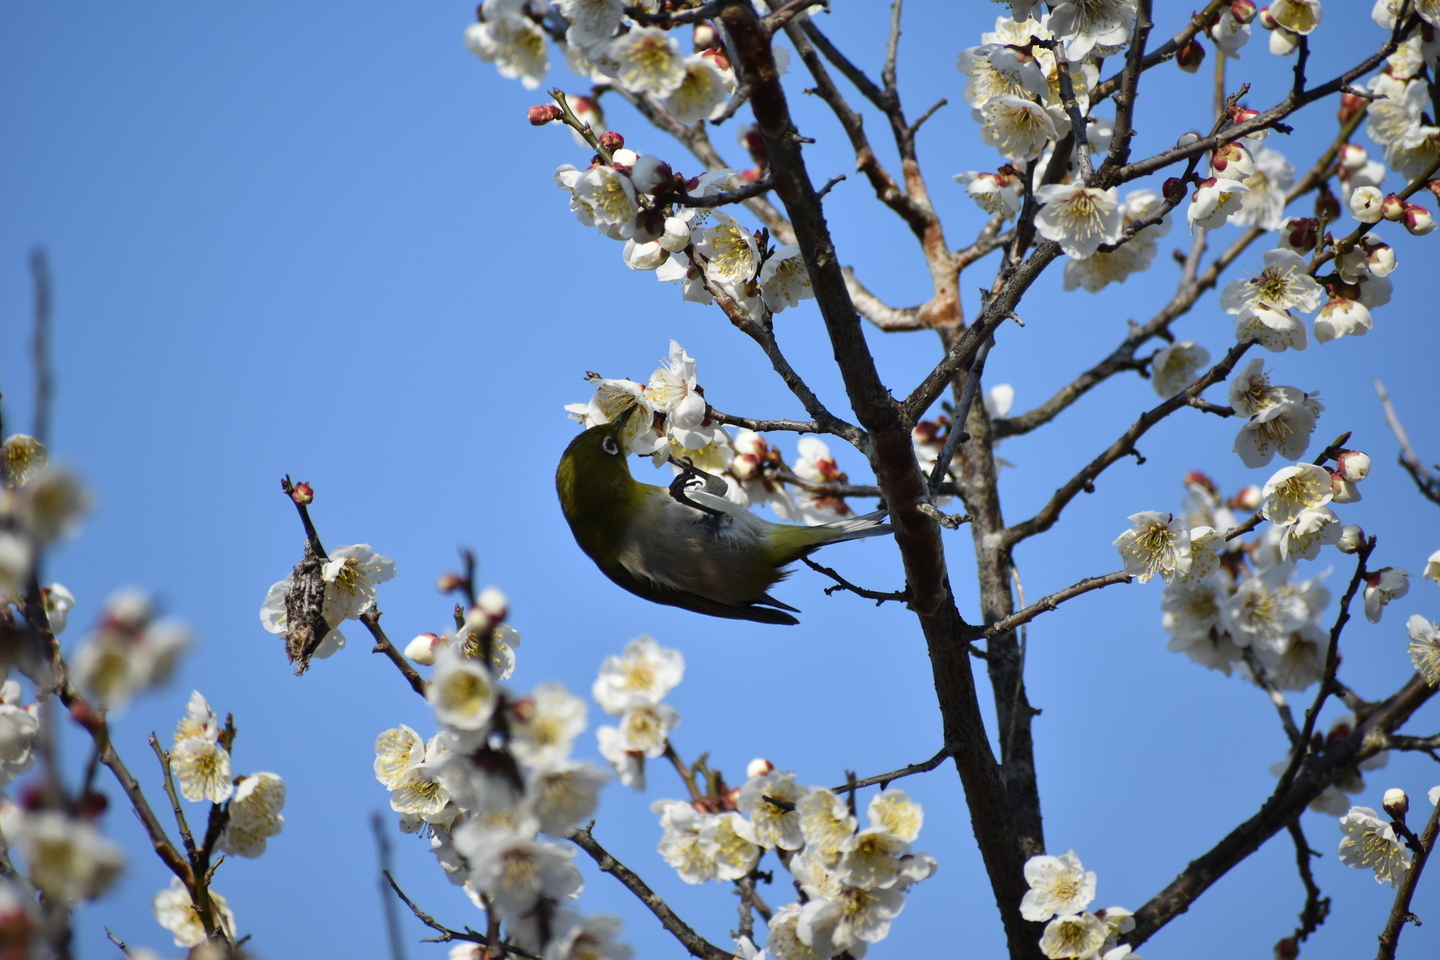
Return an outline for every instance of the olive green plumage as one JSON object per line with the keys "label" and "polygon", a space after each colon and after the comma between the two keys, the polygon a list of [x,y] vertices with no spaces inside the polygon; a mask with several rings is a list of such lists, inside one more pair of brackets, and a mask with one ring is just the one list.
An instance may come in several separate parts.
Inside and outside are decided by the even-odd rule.
{"label": "olive green plumage", "polygon": [[620,435],[624,419],[590,428],[574,439],[563,453],[555,478],[562,509],[579,546],[615,584],[645,599],[713,616],[780,624],[799,622],[785,610],[796,610],[767,595],[768,588],[789,574],[781,568],[830,543],[890,533],[883,511],[816,527],[769,523],[724,498],[724,481],[699,472],[705,489],[685,489],[679,498],[666,488],[638,482],[631,476]]}

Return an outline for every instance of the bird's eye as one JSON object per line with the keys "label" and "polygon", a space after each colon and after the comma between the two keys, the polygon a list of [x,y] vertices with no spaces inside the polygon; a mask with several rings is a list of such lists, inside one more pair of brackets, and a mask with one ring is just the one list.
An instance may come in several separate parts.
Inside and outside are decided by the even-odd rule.
{"label": "bird's eye", "polygon": [[602,448],[605,453],[612,456],[618,456],[620,452],[618,443],[614,437],[609,436],[602,438]]}

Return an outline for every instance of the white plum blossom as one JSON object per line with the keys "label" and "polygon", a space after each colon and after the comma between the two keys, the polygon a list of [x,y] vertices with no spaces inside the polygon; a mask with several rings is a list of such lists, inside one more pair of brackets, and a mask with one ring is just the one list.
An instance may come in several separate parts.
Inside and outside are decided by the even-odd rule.
{"label": "white plum blossom", "polygon": [[715,221],[714,225],[701,230],[694,244],[696,252],[706,259],[706,273],[715,281],[733,283],[748,281],[754,277],[759,266],[759,253],[754,236],[730,216],[716,210],[712,215]]}
{"label": "white plum blossom", "polygon": [[50,898],[70,904],[97,897],[104,893],[118,876],[124,864],[124,855],[119,846],[102,836],[92,823],[54,810],[27,811],[8,802],[0,814],[0,829],[10,850],[19,852],[24,859],[30,882]]}
{"label": "white plum blossom", "polygon": [[609,773],[587,762],[561,760],[534,767],[526,779],[525,802],[540,831],[561,839],[593,814],[599,802],[599,791],[610,779]]}
{"label": "white plum blossom", "polygon": [[[1121,246],[1107,252],[1097,251],[1083,260],[1067,259],[1063,274],[1063,289],[1071,290],[1081,287],[1090,292],[1098,292],[1110,283],[1123,283],[1131,274],[1148,270],[1158,250],[1158,240],[1169,232],[1171,222],[1168,212],[1161,220],[1142,229]],[[1140,220],[1150,217],[1160,209],[1164,202],[1161,196],[1150,190],[1136,190],[1128,194],[1120,207],[1122,234]]]}
{"label": "white plum blossom", "polygon": [[1027,920],[1041,922],[1056,916],[1066,916],[1080,913],[1092,902],[1096,894],[1096,873],[1085,871],[1074,849],[1061,856],[1034,856],[1027,861],[1024,868],[1024,876],[1030,888],[1025,894],[1020,906],[1021,915]]}
{"label": "white plum blossom", "polygon": [[1102,54],[1116,51],[1127,43],[1135,18],[1135,0],[1063,0],[1051,8],[1048,26],[1055,37],[1067,40],[1068,60],[1079,62],[1093,49],[1100,48]]}
{"label": "white plum blossom", "polygon": [[487,895],[497,914],[514,924],[535,909],[541,898],[558,900],[576,897],[584,886],[581,875],[573,863],[575,848],[512,835],[498,834],[482,838],[466,832],[455,835],[456,848],[471,864],[470,881],[476,889]]}
{"label": "white plum blossom", "polygon": [[1269,15],[1277,25],[1293,33],[1303,36],[1309,35],[1321,24],[1322,12],[1320,0],[1274,0],[1269,7]]}
{"label": "white plum blossom", "polygon": [[690,803],[670,800],[659,800],[651,806],[652,812],[659,814],[662,834],[658,849],[664,861],[676,870],[682,880],[689,884],[700,884],[715,878],[716,862],[701,843],[701,833],[713,816],[696,810]]}
{"label": "white plum blossom", "polygon": [[1278,229],[1283,222],[1287,193],[1294,183],[1294,169],[1279,151],[1257,144],[1252,149],[1255,170],[1242,180],[1248,190],[1240,195],[1240,210],[1232,215],[1229,222],[1240,225],[1255,225],[1264,230]]}
{"label": "white plum blossom", "polygon": [[1232,214],[1240,212],[1242,201],[1241,195],[1249,190],[1242,182],[1211,177],[1198,183],[1186,213],[1192,234],[1196,225],[1212,230],[1224,226]]}
{"label": "white plum blossom", "polygon": [[680,53],[678,43],[670,32],[653,27],[634,27],[607,45],[606,53],[615,65],[615,78],[626,91],[637,94],[649,93],[661,99],[668,97],[681,88],[687,77],[687,59]]}
{"label": "white plum blossom", "polygon": [[562,760],[569,755],[574,739],[586,728],[586,704],[569,693],[562,684],[555,683],[540,684],[528,697],[511,704],[510,729],[510,749],[521,762],[538,766]]}
{"label": "white plum blossom", "polygon": [[587,403],[567,404],[565,408],[570,418],[587,428],[614,421],[630,412],[621,431],[622,444],[629,453],[650,456],[667,445],[665,439],[656,432],[653,425],[656,410],[647,396],[647,386],[627,379],[607,379],[595,375],[586,379],[596,388],[592,398]]}
{"label": "white plum blossom", "polygon": [[1369,309],[1361,302],[1341,297],[1335,297],[1328,301],[1321,309],[1314,322],[1314,332],[1317,343],[1325,343],[1344,336],[1362,336],[1373,328],[1373,320]]}
{"label": "white plum blossom", "polygon": [[280,813],[286,798],[286,789],[282,779],[273,773],[261,772],[240,778],[228,807],[228,820],[219,842],[219,848],[229,854],[250,858],[258,857],[265,851],[268,838],[282,832],[285,818]]}
{"label": "white plum blossom", "polygon": [[377,585],[393,578],[395,571],[394,560],[375,553],[368,544],[340,546],[331,551],[328,560],[322,568],[326,589],[325,617],[328,623],[334,613],[341,619],[357,619],[373,606]]}
{"label": "white plum blossom", "polygon": [[494,63],[502,77],[509,79],[518,78],[526,89],[539,88],[549,68],[548,45],[544,30],[523,12],[524,0],[486,0],[480,7],[482,22],[469,25],[464,35],[465,46],[483,61]]}
{"label": "white plum blossom", "polygon": [[837,856],[848,849],[856,830],[857,823],[855,817],[850,814],[848,804],[829,790],[822,788],[815,788],[807,792],[799,804],[800,826],[807,848],[827,856]]}
{"label": "white plum blossom", "polygon": [[724,109],[730,90],[730,86],[711,58],[697,54],[684,58],[685,75],[679,86],[665,99],[665,106],[673,118],[682,124],[689,125],[711,118]]}
{"label": "white plum blossom", "polygon": [[1270,528],[1282,535],[1279,544],[1280,557],[1287,560],[1304,559],[1315,560],[1321,546],[1337,544],[1343,531],[1343,525],[1337,515],[1327,507],[1316,507],[1302,510],[1291,524]]}
{"label": "white plum blossom", "polygon": [[1104,190],[1075,185],[1052,184],[1037,188],[1034,195],[1044,205],[1035,218],[1036,229],[1043,237],[1057,242],[1068,256],[1082,260],[1094,254],[1100,245],[1116,243],[1120,238],[1124,225],[1115,188]]}
{"label": "white plum blossom", "polygon": [[1354,217],[1362,223],[1372,224],[1377,223],[1383,218],[1381,209],[1383,194],[1376,186],[1360,186],[1352,192],[1348,200],[1348,204]]}
{"label": "white plum blossom", "polygon": [[566,44],[583,49],[608,40],[613,36],[624,16],[625,0],[554,0],[554,5],[569,24],[566,34]]}
{"label": "white plum blossom", "polygon": [[766,306],[775,314],[789,307],[796,306],[802,300],[814,298],[814,292],[799,246],[792,244],[779,246],[765,261],[760,271],[758,279]]}
{"label": "white plum blossom", "polygon": [[1408,593],[1410,574],[1406,570],[1396,567],[1385,567],[1369,575],[1363,594],[1366,619],[1372,623],[1379,623],[1384,606]]}
{"label": "white plum blossom", "polygon": [[1253,358],[1240,372],[1233,377],[1229,386],[1228,400],[1237,415],[1251,418],[1261,410],[1284,403],[1302,403],[1305,399],[1305,393],[1293,387],[1272,385],[1269,375],[1264,369],[1263,358]]}
{"label": "white plum blossom", "polygon": [[607,913],[582,918],[575,918],[565,923],[552,924],[553,939],[546,947],[544,954],[545,960],[631,960],[634,953],[633,948],[615,941],[622,928],[621,919]]}
{"label": "white plum blossom", "polygon": [[808,791],[797,785],[792,772],[772,771],[763,775],[750,778],[741,789],[736,804],[736,809],[752,823],[755,836],[754,842],[767,849],[797,850],[804,846],[804,835],[801,829],[798,805]]}
{"label": "white plum blossom", "polygon": [[1407,631],[1411,639],[1407,650],[1417,671],[1431,687],[1440,687],[1440,626],[1420,615],[1416,614],[1411,616],[1407,622]]}
{"label": "white plum blossom", "polygon": [[1098,956],[1109,935],[1109,928],[1101,919],[1090,913],[1057,916],[1047,925],[1040,941],[1041,952],[1053,960],[1072,958],[1076,960],[1092,960]]}
{"label": "white plum blossom", "polygon": [[1265,519],[1280,525],[1293,524],[1303,511],[1329,503],[1333,499],[1330,471],[1321,465],[1306,463],[1282,468],[1271,477],[1262,488],[1263,503],[1260,512]]}
{"label": "white plum blossom", "polygon": [[[172,934],[175,947],[196,947],[208,940],[205,928],[184,884],[178,877],[173,877],[168,888],[157,893],[152,899],[152,911],[158,923]],[[212,907],[212,916],[223,928],[232,942],[236,936],[236,921],[225,897],[211,888],[207,891]]]}
{"label": "white plum blossom", "polygon": [[613,226],[617,228],[621,239],[628,238],[628,234],[640,211],[633,182],[623,173],[608,165],[598,164],[581,173],[574,181],[573,192],[575,199],[584,205],[585,211],[596,226],[602,228]]}
{"label": "white plum blossom", "polygon": [[1183,519],[1177,519],[1173,515],[1152,511],[1143,511],[1128,517],[1133,526],[1112,543],[1119,549],[1126,571],[1143,583],[1158,574],[1168,583],[1189,571],[1191,564],[1191,546],[1190,531]]}
{"label": "white plum blossom", "polygon": [[1237,646],[1284,652],[1292,634],[1303,626],[1309,613],[1305,600],[1287,581],[1294,568],[1292,563],[1279,563],[1241,581],[1221,611],[1221,622]]}
{"label": "white plum blossom", "polygon": [[1324,290],[1307,272],[1307,266],[1303,258],[1291,250],[1278,248],[1264,252],[1265,267],[1258,276],[1250,279],[1240,278],[1228,284],[1222,293],[1221,306],[1227,313],[1239,315],[1262,306],[1277,310],[1297,309],[1305,314],[1318,309]]}
{"label": "white plum blossom", "polygon": [[1285,460],[1297,461],[1307,448],[1316,423],[1318,402],[1312,399],[1299,403],[1281,403],[1262,409],[1239,431],[1233,448],[1247,467],[1256,468],[1268,465],[1277,453]]}
{"label": "white plum blossom", "polygon": [[1389,883],[1391,887],[1397,887],[1408,872],[1411,865],[1411,854],[1395,833],[1390,823],[1380,819],[1373,808],[1354,806],[1339,821],[1339,826],[1344,836],[1339,846],[1339,856],[1342,863],[1353,868],[1374,870],[1377,883]]}
{"label": "white plum blossom", "polygon": [[1240,59],[1239,50],[1250,40],[1251,24],[1243,24],[1237,21],[1230,6],[1222,6],[1216,21],[1207,28],[1207,32],[1222,55],[1234,59]]}
{"label": "white plum blossom", "polygon": [[656,704],[683,679],[685,664],[680,651],[660,647],[653,638],[643,636],[629,642],[621,656],[609,656],[603,662],[592,690],[593,697],[605,712],[618,716],[635,704]]}
{"label": "white plum blossom", "polygon": [[1038,156],[1049,142],[1057,137],[1054,119],[1043,107],[1029,100],[1014,96],[1000,96],[989,100],[974,112],[975,118],[981,125],[980,133],[983,141],[1010,160],[1026,160]]}
{"label": "white plum blossom", "polygon": [[952,175],[953,179],[965,189],[968,196],[988,215],[1003,215],[1007,220],[1019,214],[1023,201],[1023,186],[1018,176],[1007,173],[986,173],[970,171]]}
{"label": "white plum blossom", "polygon": [[35,758],[34,748],[39,728],[39,704],[22,705],[22,692],[19,682],[7,679],[0,687],[0,788],[8,785],[14,778],[27,772],[33,767]]}
{"label": "white plum blossom", "polygon": [[458,731],[473,733],[484,730],[488,725],[496,706],[497,692],[488,669],[481,663],[455,652],[449,645],[437,652],[436,665],[430,681],[426,688],[426,698],[431,705],[439,722]]}
{"label": "white plum blossom", "polygon": [[1171,651],[1181,651],[1193,644],[1209,638],[1213,629],[1219,624],[1221,608],[1228,598],[1222,586],[1209,578],[1193,582],[1176,582],[1166,587],[1161,604],[1163,612],[1162,627],[1173,637],[1167,646]]}
{"label": "white plum blossom", "polygon": [[1199,370],[1210,362],[1210,355],[1206,349],[1192,341],[1179,341],[1168,345],[1157,352],[1151,362],[1151,383],[1157,394],[1164,398],[1173,396],[1193,383]]}

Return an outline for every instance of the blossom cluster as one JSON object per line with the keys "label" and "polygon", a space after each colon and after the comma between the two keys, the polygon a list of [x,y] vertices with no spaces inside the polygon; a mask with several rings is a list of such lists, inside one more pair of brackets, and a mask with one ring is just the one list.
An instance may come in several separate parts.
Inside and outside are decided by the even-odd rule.
{"label": "blossom cluster", "polygon": [[[218,815],[224,824],[215,846],[226,855],[255,859],[265,852],[268,839],[282,832],[286,785],[278,775],[266,772],[233,777],[231,754],[235,731],[228,717],[223,725],[204,696],[194,690],[174,735],[174,745],[168,755],[169,767],[185,800],[212,803],[212,819]],[[195,947],[208,940],[204,924],[190,892],[178,878],[152,898],[152,910],[159,924],[171,932],[176,946]],[[212,915],[233,938],[236,932],[234,916],[225,898],[209,888],[206,892],[213,908]]]}
{"label": "blossom cluster", "polygon": [[587,428],[626,417],[620,436],[626,452],[651,458],[657,468],[670,460],[689,461],[696,469],[714,475],[725,483],[727,499],[743,507],[767,505],[783,520],[817,525],[848,517],[854,512],[845,500],[824,490],[823,485],[848,483],[848,477],[840,469],[827,444],[808,435],[798,440],[798,457],[791,466],[761,434],[742,428],[733,435],[713,419],[698,378],[696,362],[677,341],[671,341],[669,355],[646,382],[606,378],[594,373],[586,378],[596,391],[588,402],[566,405],[568,416]]}
{"label": "blossom cluster", "polygon": [[1052,960],[1121,960],[1127,956],[1139,960],[1128,944],[1120,944],[1118,938],[1134,929],[1133,913],[1121,906],[1087,912],[1097,892],[1097,875],[1092,871],[1085,871],[1076,853],[1072,850],[1061,856],[1042,855],[1031,857],[1025,864],[1024,875],[1029,887],[1020,904],[1021,916],[1032,922],[1048,922],[1039,943],[1042,953]]}
{"label": "blossom cluster", "polygon": [[[706,794],[693,789],[691,800],[659,800],[651,806],[661,824],[660,854],[685,883],[729,882],[752,876],[765,852],[773,850],[794,879],[802,898],[774,910],[764,951],[756,952],[752,943],[740,943],[741,955],[782,960],[823,960],[844,953],[860,958],[869,944],[885,939],[910,887],[934,874],[936,860],[911,849],[923,824],[923,810],[902,790],[891,788],[873,799],[867,809],[867,827],[860,829],[854,805],[827,789],[801,787],[791,772],[780,771],[764,759],[751,762],[744,785],[730,789],[717,771],[707,771]],[[622,654],[605,659],[592,692],[604,711],[621,718],[618,726],[597,729],[600,750],[626,784],[643,790],[645,760],[673,753],[668,736],[680,719],[673,707],[660,701],[683,679],[684,664],[682,656],[646,637],[631,642]]]}
{"label": "blossom cluster", "polygon": [[[72,534],[89,505],[90,495],[71,472],[50,465],[46,446],[27,434],[13,434],[0,445],[0,542],[0,622],[13,623],[16,614],[23,614],[22,592],[35,570],[36,555],[62,537]],[[58,635],[67,627],[68,614],[75,604],[75,598],[62,584],[54,583],[41,587],[41,596],[51,634]]]}
{"label": "blossom cluster", "polygon": [[[1340,830],[1344,835],[1339,845],[1339,858],[1345,865],[1358,869],[1369,869],[1374,872],[1377,883],[1388,883],[1392,888],[1400,885],[1412,867],[1415,853],[1419,851],[1419,840],[1405,823],[1409,808],[1409,799],[1404,790],[1393,788],[1384,793],[1382,808],[1391,819],[1387,821],[1381,818],[1373,808],[1353,805],[1339,821]],[[1428,790],[1428,798],[1432,806],[1440,804],[1440,785]]]}
{"label": "blossom cluster", "polygon": [[[423,645],[422,663],[434,664],[425,692],[440,730],[427,740],[404,724],[383,732],[376,740],[374,769],[405,832],[424,834],[445,875],[502,925],[507,943],[560,960],[583,957],[599,960],[628,960],[630,949],[614,942],[620,923],[611,916],[580,917],[562,905],[580,894],[583,880],[573,861],[574,847],[543,838],[565,838],[595,811],[608,772],[569,757],[574,740],[585,727],[585,704],[557,684],[542,684],[526,696],[502,688],[490,663],[482,659],[483,644],[449,641]],[[465,619],[479,631],[497,629],[508,605],[499,590],[490,589]]]}

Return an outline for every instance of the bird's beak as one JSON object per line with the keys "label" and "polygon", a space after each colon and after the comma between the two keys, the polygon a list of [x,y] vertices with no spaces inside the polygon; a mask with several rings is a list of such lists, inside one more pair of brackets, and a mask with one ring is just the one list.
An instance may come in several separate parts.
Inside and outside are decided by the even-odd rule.
{"label": "bird's beak", "polygon": [[626,408],[614,422],[616,429],[617,436],[623,431],[628,420],[639,409],[638,404],[633,404]]}

